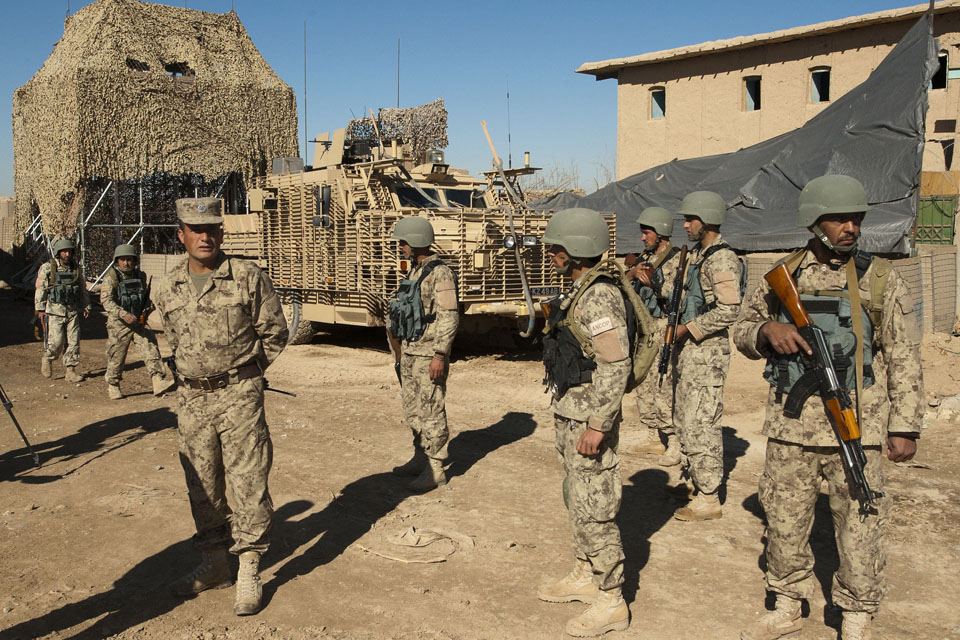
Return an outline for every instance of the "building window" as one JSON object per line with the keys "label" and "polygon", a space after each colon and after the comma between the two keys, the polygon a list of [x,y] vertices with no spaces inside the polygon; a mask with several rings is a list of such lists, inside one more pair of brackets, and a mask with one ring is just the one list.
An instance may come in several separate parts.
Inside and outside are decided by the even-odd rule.
{"label": "building window", "polygon": [[939,67],[931,79],[929,87],[931,89],[945,89],[947,84],[948,58],[947,52],[941,52],[938,56]]}
{"label": "building window", "polygon": [[831,71],[829,67],[820,67],[811,70],[811,102],[816,103],[821,103],[830,101],[830,73]]}
{"label": "building window", "polygon": [[756,111],[761,109],[761,76],[753,76],[744,78],[744,111]]}
{"label": "building window", "polygon": [[655,87],[650,90],[651,102],[650,118],[655,119],[664,118],[666,110],[666,103],[665,88],[661,87]]}
{"label": "building window", "polygon": [[191,69],[186,62],[176,62],[172,63],[164,64],[164,68],[168,75],[175,78],[180,77],[187,78],[191,78],[195,77],[195,71]]}

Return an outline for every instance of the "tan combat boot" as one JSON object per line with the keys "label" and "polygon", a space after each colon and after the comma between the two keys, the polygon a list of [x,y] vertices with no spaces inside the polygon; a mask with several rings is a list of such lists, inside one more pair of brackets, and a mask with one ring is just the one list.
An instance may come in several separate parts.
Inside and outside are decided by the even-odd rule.
{"label": "tan combat boot", "polygon": [[717,494],[705,494],[699,491],[695,497],[684,507],[677,510],[674,515],[675,519],[686,521],[699,521],[713,519],[718,519],[722,517],[722,508]]}
{"label": "tan combat boot", "polygon": [[598,595],[598,589],[592,577],[592,570],[589,562],[578,561],[574,570],[569,574],[557,582],[539,586],[536,597],[546,602],[557,603],[564,603],[576,601],[592,604]]}
{"label": "tan combat boot", "polygon": [[804,624],[801,615],[801,600],[792,598],[777,593],[775,609],[764,613],[751,625],[742,631],[740,636],[740,640],[776,640],[786,635],[800,630]]}
{"label": "tan combat boot", "polygon": [[153,395],[160,396],[176,386],[176,381],[173,376],[165,376],[162,374],[156,374],[152,376]]}
{"label": "tan combat boot", "polygon": [[872,640],[873,635],[870,629],[870,625],[872,620],[872,614],[865,612],[842,611],[842,622],[840,640]]}
{"label": "tan combat boot", "polygon": [[647,440],[634,444],[630,444],[623,448],[624,452],[628,454],[664,454],[665,448],[659,437],[659,430],[647,428]]}
{"label": "tan combat boot", "polygon": [[616,588],[609,591],[600,591],[591,606],[582,614],[568,621],[565,627],[565,632],[569,635],[576,637],[589,637],[598,636],[611,631],[619,631],[626,630],[629,626],[629,610],[622,597],[620,588]]}
{"label": "tan combat boot", "polygon": [[423,469],[419,476],[408,485],[411,490],[419,492],[424,492],[432,490],[439,486],[445,485],[447,482],[441,459],[427,458],[428,463]]}
{"label": "tan combat boot", "polygon": [[657,461],[659,466],[668,467],[679,465],[681,461],[681,449],[678,437],[674,434],[667,435],[667,442],[665,450]]}
{"label": "tan combat boot", "polygon": [[50,378],[52,377],[52,365],[50,360],[43,353],[41,361],[41,366],[40,370],[43,377]]}
{"label": "tan combat boot", "polygon": [[174,595],[183,596],[191,596],[208,589],[220,589],[228,587],[233,583],[228,562],[228,553],[226,549],[217,549],[210,551],[203,551],[201,562],[186,576],[173,584],[172,589]]}
{"label": "tan combat boot", "polygon": [[75,365],[66,367],[65,380],[71,383],[78,383],[83,381],[83,376],[77,373]]}
{"label": "tan combat boot", "polygon": [[423,449],[415,445],[415,450],[413,455],[410,460],[403,464],[395,467],[391,470],[391,474],[399,476],[417,476],[421,474],[427,466],[428,460],[426,455]]}
{"label": "tan combat boot", "polygon": [[255,615],[261,608],[262,592],[262,586],[259,574],[260,553],[255,551],[248,551],[240,554],[239,567],[236,585],[236,594],[234,612],[237,616]]}
{"label": "tan combat boot", "polygon": [[123,395],[118,384],[108,384],[108,395],[109,399],[114,400],[119,400],[123,398]]}

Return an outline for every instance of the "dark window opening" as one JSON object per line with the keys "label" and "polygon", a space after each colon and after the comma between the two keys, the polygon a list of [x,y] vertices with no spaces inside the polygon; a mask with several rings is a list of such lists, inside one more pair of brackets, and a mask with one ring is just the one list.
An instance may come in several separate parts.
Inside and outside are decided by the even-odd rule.
{"label": "dark window opening", "polygon": [[931,79],[930,85],[930,89],[945,89],[947,82],[948,58],[948,54],[944,52],[939,54],[938,59],[939,65],[937,70]]}
{"label": "dark window opening", "polygon": [[448,203],[452,205],[456,205],[467,208],[482,208],[486,206],[483,199],[483,192],[478,190],[452,189],[448,189],[444,191]]}
{"label": "dark window opening", "polygon": [[180,77],[191,78],[195,77],[195,71],[191,69],[186,62],[165,63],[164,68],[168,75],[172,77]]}
{"label": "dark window opening", "polygon": [[149,64],[138,60],[133,59],[128,57],[126,60],[126,64],[129,69],[134,71],[145,72],[149,72],[150,68]]}
{"label": "dark window opening", "polygon": [[761,106],[761,79],[758,75],[754,77],[748,77],[744,79],[744,111],[753,111],[760,110]]}
{"label": "dark window opening", "polygon": [[816,69],[811,72],[811,102],[815,103],[830,102],[830,68]]}
{"label": "dark window opening", "polygon": [[[430,208],[434,208],[437,206],[425,198],[415,189],[411,187],[404,186],[395,188],[401,207]],[[436,189],[423,189],[424,193],[435,201],[439,202],[439,197]]]}
{"label": "dark window opening", "polygon": [[659,87],[651,89],[651,110],[650,114],[652,119],[665,118],[666,106],[665,88]]}

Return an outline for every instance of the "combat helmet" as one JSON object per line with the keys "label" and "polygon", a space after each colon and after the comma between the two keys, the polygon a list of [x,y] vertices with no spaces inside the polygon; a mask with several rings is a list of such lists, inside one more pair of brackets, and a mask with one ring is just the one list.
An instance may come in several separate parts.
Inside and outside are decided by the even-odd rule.
{"label": "combat helmet", "polygon": [[858,243],[837,246],[831,243],[816,221],[823,215],[865,213],[869,208],[864,187],[858,180],[850,176],[835,174],[819,176],[807,183],[799,195],[797,226],[809,228],[826,247],[839,254],[849,254],[856,250]]}
{"label": "combat helmet", "polygon": [[137,253],[136,248],[129,244],[119,244],[115,249],[113,256],[114,262],[117,258],[124,257],[137,258]]}
{"label": "combat helmet", "polygon": [[599,256],[609,249],[610,244],[609,229],[607,224],[599,213],[593,210],[584,208],[573,208],[558,211],[552,216],[547,225],[542,241],[546,245],[560,245],[570,256],[580,258],[594,258]]}
{"label": "combat helmet", "polygon": [[652,228],[660,237],[670,237],[674,224],[674,215],[667,210],[661,207],[646,207],[641,213],[636,222],[642,226]]}
{"label": "combat helmet", "polygon": [[62,238],[55,243],[52,247],[52,251],[55,257],[57,255],[61,252],[59,251],[68,250],[75,250],[76,246],[72,239],[66,238]]}
{"label": "combat helmet", "polygon": [[431,246],[434,241],[435,236],[433,228],[431,224],[426,218],[414,216],[401,219],[395,225],[391,238],[405,242],[414,248],[427,248]]}
{"label": "combat helmet", "polygon": [[725,222],[727,213],[726,203],[720,195],[709,191],[694,191],[684,197],[681,203],[679,214],[685,216],[693,216],[698,218],[705,224],[721,225]]}

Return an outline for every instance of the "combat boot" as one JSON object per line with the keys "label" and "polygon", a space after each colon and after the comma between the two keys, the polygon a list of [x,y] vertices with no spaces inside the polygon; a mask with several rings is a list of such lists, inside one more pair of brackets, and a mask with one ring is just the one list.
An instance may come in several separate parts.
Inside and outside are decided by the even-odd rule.
{"label": "combat boot", "polygon": [[668,467],[679,465],[681,461],[681,449],[678,437],[674,434],[667,435],[667,442],[665,450],[657,461],[659,466]]}
{"label": "combat boot", "polygon": [[686,521],[699,521],[713,519],[718,519],[722,517],[722,508],[717,494],[705,494],[699,491],[695,497],[685,506],[677,510],[674,515],[675,519]]}
{"label": "combat boot", "polygon": [[395,467],[391,470],[391,474],[399,476],[417,476],[421,474],[427,466],[428,459],[423,449],[415,445],[415,450],[413,455],[410,460],[403,464]]}
{"label": "combat boot", "polygon": [[564,603],[576,601],[592,604],[598,595],[598,589],[592,577],[592,570],[589,562],[578,561],[574,570],[569,574],[557,582],[539,586],[536,597],[546,602],[557,603]]}
{"label": "combat boot", "polygon": [[236,585],[236,594],[234,612],[237,616],[255,615],[261,609],[262,593],[262,586],[259,574],[260,553],[255,551],[248,551],[240,554],[239,567]]}
{"label": "combat boot", "polygon": [[173,595],[184,596],[191,596],[208,589],[220,589],[228,587],[232,584],[232,580],[228,563],[228,553],[226,549],[217,549],[210,551],[203,551],[201,562],[185,577],[175,583],[172,587]]}
{"label": "combat boot", "polygon": [[447,481],[441,459],[427,458],[428,463],[423,469],[419,476],[408,485],[411,490],[419,492],[425,492],[446,484]]}
{"label": "combat boot", "polygon": [[622,597],[620,587],[607,591],[600,591],[591,606],[582,614],[569,620],[565,627],[565,632],[569,635],[576,637],[590,637],[602,635],[610,631],[619,631],[626,630],[629,626],[629,610]]}
{"label": "combat boot", "polygon": [[801,615],[801,600],[791,598],[781,594],[777,594],[776,599],[775,609],[764,613],[751,625],[742,631],[740,635],[740,640],[776,640],[784,636],[800,630],[804,624]]}
{"label": "combat boot", "polygon": [[71,383],[78,383],[83,381],[83,376],[77,373],[75,365],[66,367],[65,380]]}
{"label": "combat boot", "polygon": [[160,396],[175,387],[176,381],[173,376],[165,376],[162,374],[156,374],[152,376],[153,395]]}
{"label": "combat boot", "polygon": [[52,377],[52,365],[50,360],[43,353],[41,361],[41,366],[40,370],[43,377],[50,378]]}
{"label": "combat boot", "polygon": [[108,395],[109,399],[114,400],[119,400],[123,398],[123,395],[118,384],[108,384]]}
{"label": "combat boot", "polygon": [[648,433],[648,437],[645,441],[635,444],[630,444],[623,448],[624,452],[628,454],[664,454],[665,448],[660,439],[659,431],[655,429],[647,429]]}
{"label": "combat boot", "polygon": [[873,635],[870,629],[870,625],[872,620],[872,614],[865,612],[842,611],[842,622],[840,640],[872,640]]}

